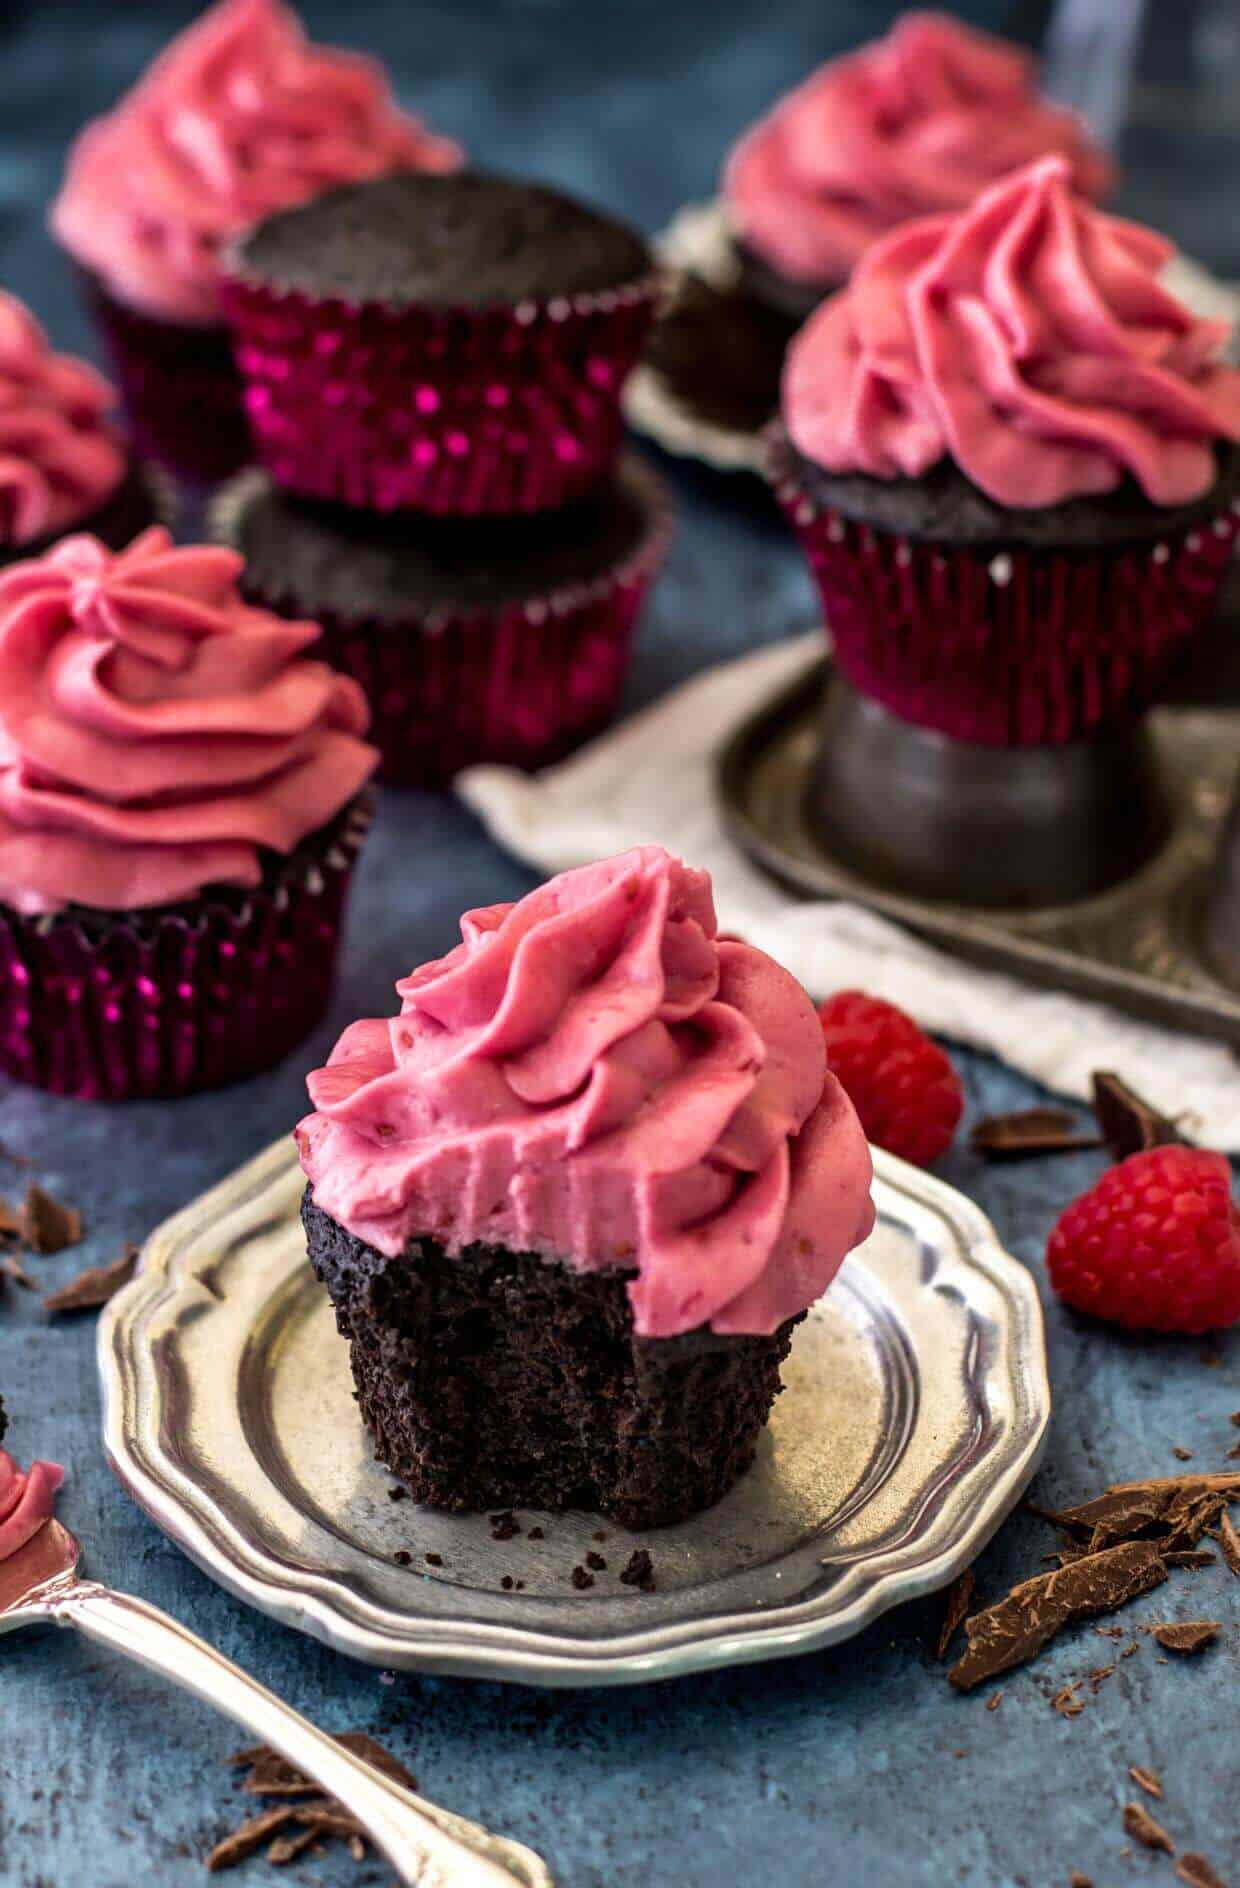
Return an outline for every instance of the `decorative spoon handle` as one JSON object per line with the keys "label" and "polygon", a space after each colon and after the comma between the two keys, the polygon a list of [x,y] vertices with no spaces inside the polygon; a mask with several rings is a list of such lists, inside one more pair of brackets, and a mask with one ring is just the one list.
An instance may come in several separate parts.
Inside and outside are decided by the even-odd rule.
{"label": "decorative spoon handle", "polygon": [[437,1807],[400,1786],[345,1749],[194,1634],[145,1602],[89,1582],[74,1581],[50,1596],[46,1616],[151,1668],[225,1713],[312,1778],[356,1818],[399,1873],[401,1880],[418,1888],[555,1888],[546,1864],[530,1850]]}

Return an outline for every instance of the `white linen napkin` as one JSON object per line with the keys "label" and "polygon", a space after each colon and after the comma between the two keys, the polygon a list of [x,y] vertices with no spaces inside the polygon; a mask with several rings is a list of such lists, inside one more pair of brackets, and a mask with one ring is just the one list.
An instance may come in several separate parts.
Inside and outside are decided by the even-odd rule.
{"label": "white linen napkin", "polygon": [[1240,1153],[1240,1066],[1227,1048],[1137,1020],[1122,1012],[967,965],[854,903],[799,902],[749,863],[726,835],[714,798],[713,761],[720,744],[754,705],[794,679],[823,649],[816,631],[705,671],[559,765],[532,777],[502,767],[476,766],[457,777],[457,791],[499,842],[548,875],[644,843],[659,843],[712,874],[720,922],[786,964],[818,1000],[839,987],[861,987],[899,1003],[931,1030],[982,1049],[1064,1095],[1086,1098],[1091,1070],[1109,1066],[1171,1113],[1186,1112],[1188,1130],[1208,1146]]}

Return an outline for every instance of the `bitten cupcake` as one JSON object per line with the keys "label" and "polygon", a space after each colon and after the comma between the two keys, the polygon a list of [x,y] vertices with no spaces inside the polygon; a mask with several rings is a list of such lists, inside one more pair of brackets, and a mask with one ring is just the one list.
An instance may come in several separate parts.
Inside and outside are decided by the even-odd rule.
{"label": "bitten cupcake", "polygon": [[315,1111],[298,1126],[310,1257],[349,1340],[359,1405],[381,1459],[419,1500],[448,1509],[579,1506],[639,1528],[674,1522],[719,1499],[752,1461],[794,1327],[872,1226],[871,1159],[854,1110],[826,1065],[821,1029],[805,990],[761,951],[718,935],[709,878],[651,846],[557,877],[517,903],[466,913],[459,947],[399,983],[400,1015],[355,1023],[308,1085]]}
{"label": "bitten cupcake", "polygon": [[1152,701],[1187,641],[1208,619],[1236,537],[1240,460],[1240,373],[1222,362],[1227,324],[1197,318],[1159,283],[1171,247],[1153,232],[1099,213],[1074,196],[1068,161],[1049,157],[987,191],[964,214],[920,220],[873,246],[844,290],[816,312],[791,347],[784,377],[784,436],[773,441],[772,477],[817,577],[840,668],[855,686],[907,721],[978,744],[1069,743],[1136,715]]}
{"label": "bitten cupcake", "polygon": [[218,1084],[267,1067],[293,1047],[320,1017],[329,996],[348,880],[366,825],[365,789],[376,762],[360,688],[305,652],[318,636],[317,624],[288,622],[244,605],[236,589],[240,559],[220,547],[174,548],[166,530],[154,527],[117,555],[89,536],[68,537],[42,559],[18,563],[0,575],[0,1068],[18,1079],[82,1098],[169,1095]]}
{"label": "bitten cupcake", "polygon": [[657,285],[647,244],[622,224],[551,189],[493,176],[461,171],[453,175],[405,174],[340,189],[262,223],[232,249],[224,293],[258,456],[283,490],[376,511],[412,510],[447,515],[522,513],[556,508],[592,491],[611,471],[622,435],[620,392],[648,332]]}
{"label": "bitten cupcake", "polygon": [[670,536],[670,509],[662,483],[636,459],[627,459],[604,491],[544,517],[474,521],[379,516],[283,497],[263,472],[248,471],[222,491],[212,511],[213,532],[245,557],[242,586],[250,599],[283,615],[308,616],[324,626],[323,655],[362,685],[372,709],[371,738],[381,751],[383,780],[402,786],[441,786],[465,766],[485,761],[534,769],[560,758],[609,722],[619,698],[635,623]]}
{"label": "bitten cupcake", "polygon": [[221,244],[269,213],[339,184],[400,169],[448,169],[460,162],[459,149],[398,110],[383,70],[369,58],[309,44],[294,13],[276,0],[222,0],[176,40],[113,111],[85,129],[74,144],[51,219],[53,231],[81,267],[134,419],[139,444],[190,477],[219,478],[251,457],[237,378],[219,301],[219,259]]}
{"label": "bitten cupcake", "polygon": [[824,296],[842,285],[871,243],[912,218],[965,209],[982,189],[1041,155],[1062,154],[1078,194],[1100,199],[1112,184],[1112,166],[1075,116],[1038,96],[1034,61],[1019,48],[936,12],[908,12],[881,39],[823,65],[744,135],[728,158],[722,193],[745,284],[760,302],[780,310],[796,327]]}
{"label": "bitten cupcake", "polygon": [[0,565],[41,553],[66,532],[86,530],[117,549],[156,519],[154,490],[110,422],[116,396],[106,381],[87,362],[53,352],[43,331],[22,302],[0,290]]}

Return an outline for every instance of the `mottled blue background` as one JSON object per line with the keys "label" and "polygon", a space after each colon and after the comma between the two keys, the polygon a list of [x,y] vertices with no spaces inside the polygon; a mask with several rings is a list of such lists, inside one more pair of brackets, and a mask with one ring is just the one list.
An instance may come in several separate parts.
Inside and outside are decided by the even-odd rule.
{"label": "mottled blue background", "polygon": [[[843,1649],[790,1662],[626,1692],[547,1694],[458,1681],[382,1677],[251,1613],[192,1569],[119,1492],[100,1457],[92,1319],[50,1327],[32,1301],[12,1292],[0,1307],[0,1386],[12,1405],[15,1447],[67,1462],[66,1517],[88,1543],[92,1571],[173,1611],[327,1727],[364,1726],[409,1758],[433,1799],[511,1831],[547,1856],[564,1888],[688,1888],[764,1878],[784,1884],[1066,1884],[1073,1868],[1108,1886],[1171,1879],[1168,1859],[1129,1852],[1119,1824],[1130,1762],[1155,1767],[1167,1781],[1163,1817],[1179,1842],[1240,1875],[1235,1813],[1236,1585],[1222,1569],[1186,1576],[1130,1611],[1132,1622],[1207,1614],[1227,1621],[1226,1640],[1193,1665],[1158,1662],[1148,1642],[1070,1723],[1049,1708],[1051,1694],[1106,1660],[1109,1643],[1085,1629],[1008,1683],[998,1712],[952,1694],[931,1655],[939,1603],[910,1607]],[[893,8],[796,0],[607,6],[551,0],[502,5],[313,0],[305,10],[316,34],[369,45],[390,60],[402,94],[485,161],[566,183],[654,229],[687,197],[708,193],[727,139],[814,58],[883,22]],[[520,893],[532,881],[450,801],[414,796],[387,800],[362,872],[334,1015],[291,1066],[237,1090],[172,1106],[101,1110],[0,1090],[0,1138],[88,1214],[87,1246],[40,1267],[53,1282],[113,1253],[291,1124],[301,1106],[301,1075],[350,1016],[388,1008],[394,976],[449,944],[460,908]],[[20,1888],[189,1883],[234,1810],[223,1758],[237,1740],[229,1726],[145,1674],[67,1638],[6,1642],[0,1656],[0,1880]],[[191,7],[9,3],[0,21],[0,281],[30,299],[61,345],[90,346],[66,270],[45,237],[41,218],[72,130],[116,95]],[[1048,1304],[1057,1418],[1039,1492],[1045,1501],[1083,1497],[1111,1479],[1175,1471],[1174,1445],[1214,1468],[1236,1435],[1226,1418],[1240,1403],[1240,1343],[1174,1342],[1135,1342],[1086,1328]],[[639,703],[703,664],[804,625],[812,605],[800,563],[753,491],[677,475],[681,535],[640,637],[629,697]],[[1168,89],[1236,11],[1154,2],[1157,31],[1127,155],[1135,166],[1125,199],[1217,266],[1240,270],[1234,149],[1217,131],[1217,95],[1188,111]],[[1057,1211],[1100,1167],[1090,1155],[989,1172],[963,1151],[944,1170],[990,1212],[1007,1243],[1041,1279],[1045,1235]],[[1051,1542],[1040,1523],[1015,1517],[978,1569],[989,1592],[1033,1570]],[[1033,1101],[1031,1086],[980,1056],[959,1054],[974,1112]],[[337,1853],[295,1865],[293,1878],[330,1885],[360,1879],[353,1862]],[[1014,21],[1018,9],[970,7],[972,17]],[[255,1860],[244,1879],[282,1879]]]}

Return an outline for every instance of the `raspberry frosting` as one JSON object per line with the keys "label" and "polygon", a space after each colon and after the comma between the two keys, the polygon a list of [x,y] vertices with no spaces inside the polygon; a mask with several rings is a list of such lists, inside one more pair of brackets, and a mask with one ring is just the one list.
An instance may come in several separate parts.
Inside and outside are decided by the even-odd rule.
{"label": "raspberry frosting", "polygon": [[17,1553],[53,1515],[56,1494],[64,1481],[64,1470],[59,1465],[37,1460],[24,1472],[8,1453],[0,1448],[0,1562]]}
{"label": "raspberry frosting", "polygon": [[110,428],[107,417],[116,400],[111,387],[90,365],[72,357],[53,353],[40,326],[21,302],[0,290],[0,546],[18,547],[61,533],[97,509],[117,488],[126,470],[126,451]]}
{"label": "raspberry frosting", "polygon": [[206,325],[221,320],[218,283],[221,244],[275,211],[302,203],[328,188],[404,169],[449,170],[460,164],[460,149],[397,109],[386,75],[372,59],[309,43],[294,12],[276,0],[223,0],[175,40],[118,106],[82,131],[71,152],[65,180],[52,212],[52,227],[63,245],[122,301],[163,318]]}
{"label": "raspberry frosting", "polygon": [[237,591],[241,557],[216,547],[174,547],[167,531],[154,527],[115,556],[89,535],[69,536],[43,558],[13,565],[0,578],[0,899],[26,914],[56,911],[69,903],[119,911],[177,902],[217,883],[247,887],[259,883],[263,849],[288,855],[304,837],[327,824],[361,789],[376,765],[376,751],[363,740],[369,716],[359,685],[302,653],[321,633],[314,622],[290,622],[244,604]]}
{"label": "raspberry frosting", "polygon": [[1111,165],[1076,117],[1037,96],[1034,63],[1022,50],[933,11],[905,14],[884,38],[822,66],[746,134],[732,152],[724,176],[725,201],[733,228],[753,250],[791,280],[828,287],[844,281],[870,242],[910,218],[965,208],[981,189],[1038,155],[1060,152],[1070,161],[1077,190],[1094,199],[1105,194],[1112,181]]}
{"label": "raspberry frosting", "polygon": [[755,948],[718,937],[709,880],[654,845],[559,876],[518,902],[466,913],[459,947],[398,983],[400,1016],[354,1023],[307,1085],[316,1110],[298,1125],[299,1151],[318,1206],[356,1235],[392,1257],[422,1234],[457,1252],[476,1240],[559,1259],[579,1271],[626,1269],[636,1331],[665,1338],[707,1323],[721,1333],[769,1333],[814,1302],[873,1224],[870,1155],[853,1108],[827,1068],[821,1032],[810,999],[792,976]]}
{"label": "raspberry frosting", "polygon": [[1216,445],[1240,439],[1240,373],[1221,362],[1229,324],[1197,317],[1162,286],[1158,276],[1173,252],[1153,231],[1101,214],[1073,195],[1071,169],[1064,159],[1047,157],[991,188],[960,216],[923,219],[890,235],[866,254],[847,288],[823,303],[794,340],[784,370],[784,418],[792,441],[806,457],[829,472],[916,478],[947,455],[974,484],[1003,506],[1026,509],[1112,491],[1129,475],[1155,505],[1174,506],[1205,496],[1218,476]]}

